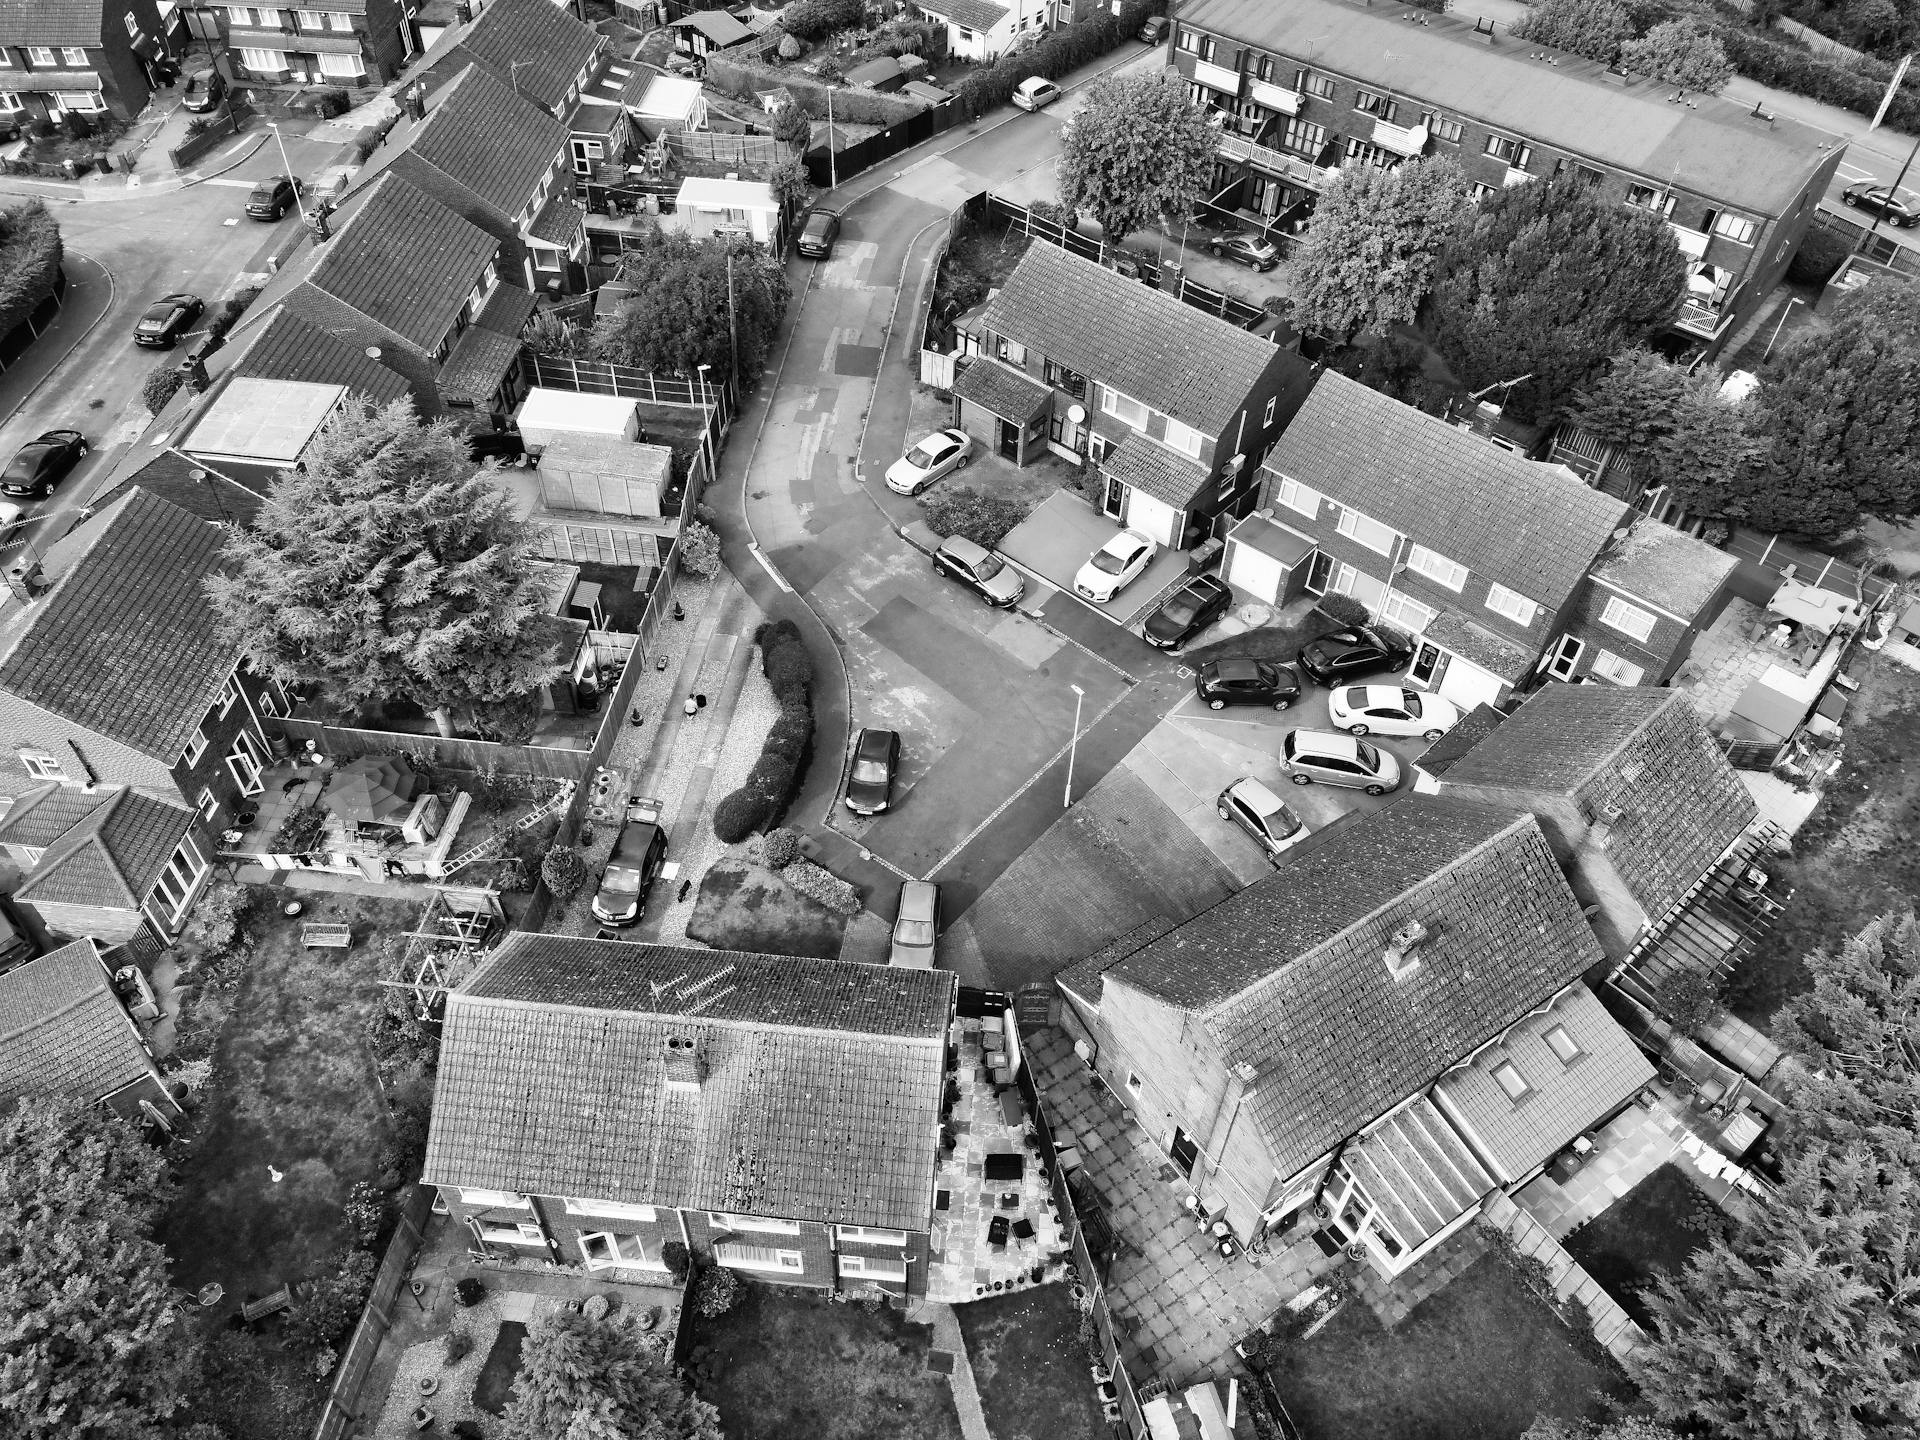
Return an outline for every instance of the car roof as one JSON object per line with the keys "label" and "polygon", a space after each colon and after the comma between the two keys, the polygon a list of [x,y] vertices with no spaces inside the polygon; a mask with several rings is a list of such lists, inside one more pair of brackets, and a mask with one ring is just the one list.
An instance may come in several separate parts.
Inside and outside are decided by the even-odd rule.
{"label": "car roof", "polygon": [[1380,705],[1398,706],[1403,698],[1401,686],[1384,684],[1368,684],[1345,687],[1350,693],[1349,704],[1362,708]]}
{"label": "car roof", "polygon": [[932,919],[939,887],[936,883],[920,880],[902,882],[899,905],[899,919]]}
{"label": "car roof", "polygon": [[897,741],[898,733],[890,730],[871,728],[863,728],[857,739],[857,749],[861,754],[884,752],[891,742]]}
{"label": "car roof", "polygon": [[940,549],[955,558],[971,564],[988,556],[988,550],[964,536],[955,535],[946,537],[941,542]]}
{"label": "car roof", "polygon": [[1260,662],[1248,657],[1224,657],[1211,663],[1207,668],[1212,669],[1217,678],[1236,679],[1253,678],[1259,675]]}
{"label": "car roof", "polygon": [[1049,88],[1058,88],[1053,81],[1040,76],[1031,76],[1021,82],[1018,88],[1021,92],[1031,93],[1040,89]]}
{"label": "car roof", "polygon": [[1190,578],[1177,594],[1189,592],[1222,592],[1229,588],[1215,576],[1202,574]]}
{"label": "car roof", "polygon": [[1286,809],[1285,802],[1270,788],[1257,778],[1244,777],[1228,787],[1229,792],[1245,803],[1258,814],[1267,815]]}
{"label": "car roof", "polygon": [[1290,732],[1289,738],[1293,740],[1297,750],[1308,750],[1317,755],[1335,756],[1350,759],[1358,759],[1359,742],[1355,737],[1335,731],[1301,728]]}

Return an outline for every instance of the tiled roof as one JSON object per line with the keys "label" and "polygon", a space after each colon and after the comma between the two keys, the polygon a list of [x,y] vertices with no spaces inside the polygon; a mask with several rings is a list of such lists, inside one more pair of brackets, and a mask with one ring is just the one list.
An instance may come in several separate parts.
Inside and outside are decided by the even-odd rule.
{"label": "tiled roof", "polygon": [[[449,999],[425,1170],[428,1182],[918,1230],[928,1227],[953,976],[947,972],[516,934]],[[696,1094],[667,1088],[668,1038],[691,1040],[705,1072]]]}
{"label": "tiled roof", "polygon": [[1711,599],[1738,564],[1737,557],[1651,518],[1643,517],[1634,522],[1626,539],[1617,543],[1593,571],[1595,577],[1650,602],[1690,622]]}
{"label": "tiled roof", "polygon": [[19,795],[0,821],[0,843],[45,850],[104,804],[108,798],[97,791],[89,793],[73,785],[50,783]]}
{"label": "tiled roof", "polygon": [[584,224],[586,212],[582,207],[562,196],[556,195],[550,199],[534,218],[527,229],[532,239],[564,247],[577,238]]}
{"label": "tiled roof", "polygon": [[432,166],[502,216],[517,217],[565,148],[569,131],[565,123],[520,97],[504,80],[474,64],[434,93],[430,111],[409,137],[404,151],[416,163]]}
{"label": "tiled roof", "polygon": [[225,367],[228,373],[254,378],[343,385],[380,405],[412,395],[404,378],[365,352],[366,348],[316,327],[283,306],[269,316],[264,326],[251,330],[245,349],[229,358]]}
{"label": "tiled roof", "polygon": [[535,308],[536,298],[532,292],[510,282],[501,282],[472,322],[474,328],[480,328],[517,340]]}
{"label": "tiled roof", "polygon": [[1080,375],[1104,383],[1211,436],[1218,437],[1239,412],[1252,388],[1279,352],[1270,343],[1153,288],[1045,242],[1035,240],[986,309],[982,322],[989,331],[1034,350]]}
{"label": "tiled roof", "polygon": [[138,488],[76,532],[84,549],[41,601],[16,613],[8,634],[0,640],[0,689],[172,765],[240,658],[233,646],[221,640],[201,582],[218,568],[222,539],[219,528]]}
{"label": "tiled roof", "polygon": [[993,357],[976,357],[956,378],[952,392],[957,397],[979,405],[994,415],[1019,425],[1025,425],[1046,408],[1052,397],[1052,388]]}
{"label": "tiled roof", "polygon": [[697,11],[671,23],[670,28],[686,28],[697,29],[719,46],[728,46],[750,39],[755,32],[732,15],[722,11]]}
{"label": "tiled roof", "polygon": [[104,0],[0,0],[0,45],[98,46],[102,45]]}
{"label": "tiled roof", "polygon": [[[1443,1077],[1437,1087],[1444,1109],[1451,1109],[1497,1162],[1506,1178],[1520,1178],[1552,1156],[1574,1135],[1604,1117],[1654,1077],[1654,1070],[1624,1030],[1611,1018],[1585,984],[1576,982],[1543,1013],[1528,1015],[1509,1030],[1499,1042]],[[1531,1088],[1518,1102],[1512,1100],[1491,1073],[1501,1063],[1511,1063]],[[1554,1026],[1563,1027],[1582,1053],[1570,1063],[1563,1062],[1543,1037]]]}
{"label": "tiled roof", "polygon": [[124,788],[51,846],[16,892],[18,900],[96,906],[104,909],[135,910],[146,897],[193,822],[192,812]]}
{"label": "tiled roof", "polygon": [[211,523],[250,526],[263,503],[263,490],[229,477],[214,465],[168,448],[156,454],[137,446],[130,456],[137,460],[143,452],[149,456],[145,464],[131,467],[124,476],[88,500],[95,512],[109,508],[137,488]]}
{"label": "tiled roof", "polygon": [[1156,916],[1141,923],[1092,954],[1058,972],[1054,977],[1057,985],[1097,1006],[1102,994],[1106,972],[1126,957],[1172,930],[1177,922],[1162,916]]}
{"label": "tiled roof", "polygon": [[[1415,794],[1365,817],[1330,827],[1296,848],[1284,870],[1241,891],[1120,962],[1106,976],[1198,1016],[1227,1062],[1255,1067],[1250,1106],[1285,1176],[1436,1078],[1449,1066],[1554,994],[1603,954],[1533,817],[1451,798]],[[1395,932],[1415,920],[1427,929],[1416,968],[1396,981],[1384,955]]]}
{"label": "tiled roof", "polygon": [[1540,690],[1450,769],[1441,784],[1483,786],[1573,799],[1589,822],[1617,808],[1609,829],[1607,855],[1649,917],[1662,916],[1745,830],[1757,813],[1752,799],[1685,696],[1674,690],[1552,683]]}
{"label": "tiled roof", "polygon": [[1010,13],[1009,8],[989,0],[916,0],[916,8],[940,17],[960,27],[989,32]]}
{"label": "tiled roof", "polygon": [[72,1095],[91,1103],[151,1073],[149,1057],[120,1001],[112,993],[110,977],[92,941],[83,938],[0,975],[0,1106],[10,1111],[22,1096]]}
{"label": "tiled roof", "polygon": [[1403,97],[1416,114],[1422,102],[1447,113],[1467,116],[1553,147],[1620,167],[1643,177],[1778,215],[1797,194],[1836,137],[1788,118],[1753,118],[1749,107],[1697,92],[1686,106],[1666,103],[1674,88],[1642,78],[1628,89],[1603,77],[1603,65],[1565,53],[1556,54],[1532,43],[1513,40],[1503,22],[1493,45],[1473,38],[1473,22],[1434,15],[1411,27],[1403,10],[1327,0],[1194,0],[1180,7],[1180,24],[1268,47]]}
{"label": "tiled roof", "polygon": [[1561,467],[1528,460],[1339,374],[1324,373],[1265,460],[1262,469],[1294,479],[1339,503],[1352,506],[1464,566],[1478,579],[1498,582],[1555,611],[1581,582],[1598,554],[1631,512],[1623,502],[1588,487]]}
{"label": "tiled roof", "polygon": [[1468,618],[1449,608],[1441,608],[1433,621],[1427,625],[1423,633],[1426,638],[1515,685],[1524,678],[1537,659],[1536,652],[1500,635],[1476,619]]}
{"label": "tiled roof", "polygon": [[1470,710],[1440,739],[1421,753],[1416,763],[1421,770],[1435,776],[1444,774],[1481,740],[1504,720],[1504,713],[1483,702]]}
{"label": "tiled roof", "polygon": [[1194,504],[1209,484],[1210,472],[1204,467],[1144,437],[1132,436],[1122,441],[1118,447],[1109,450],[1098,466],[1107,475],[1133,487],[1177,510],[1185,510]]}
{"label": "tiled roof", "polygon": [[469,63],[480,65],[553,114],[561,114],[568,90],[599,48],[600,37],[551,0],[491,0],[470,25],[453,27],[438,39],[422,59],[422,71],[448,78]]}
{"label": "tiled roof", "polygon": [[520,330],[533,309],[534,298],[529,292],[503,282],[475,322],[466,329],[442,366],[435,382],[442,394],[450,399],[464,399],[483,404],[490,398],[521,351]]}

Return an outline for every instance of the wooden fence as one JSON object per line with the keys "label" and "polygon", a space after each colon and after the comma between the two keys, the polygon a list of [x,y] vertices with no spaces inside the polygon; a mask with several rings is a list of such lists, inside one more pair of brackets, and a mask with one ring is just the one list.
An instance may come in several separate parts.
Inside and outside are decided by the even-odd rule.
{"label": "wooden fence", "polygon": [[331,760],[344,761],[364,756],[402,753],[425,756],[433,765],[482,772],[494,768],[510,773],[583,782],[592,772],[591,750],[531,745],[518,746],[465,738],[339,726],[311,718],[283,717],[264,720],[269,731],[282,734],[299,749],[311,739]]}
{"label": "wooden fence", "polygon": [[385,1396],[362,1397],[361,1393],[391,1322],[393,1310],[422,1241],[436,1192],[431,1187],[415,1184],[376,1276],[368,1302],[335,1374],[333,1383],[313,1440],[345,1440],[361,1422],[361,1409],[367,1399],[378,1406]]}
{"label": "wooden fence", "polygon": [[767,135],[727,134],[708,132],[683,132],[669,131],[664,135],[668,148],[675,153],[684,171],[688,161],[771,168],[794,156],[793,148]]}
{"label": "wooden fence", "polygon": [[525,352],[530,380],[535,386],[618,396],[656,404],[698,407],[710,405],[720,411],[722,430],[730,425],[739,407],[730,382],[723,377],[703,383],[700,379],[656,375],[649,371],[610,362]]}
{"label": "wooden fence", "polygon": [[1641,1328],[1566,1250],[1554,1236],[1504,1192],[1497,1191],[1483,1204],[1482,1222],[1510,1237],[1518,1253],[1544,1263],[1557,1301],[1579,1301],[1590,1323],[1596,1339],[1617,1359],[1622,1360],[1647,1338]]}

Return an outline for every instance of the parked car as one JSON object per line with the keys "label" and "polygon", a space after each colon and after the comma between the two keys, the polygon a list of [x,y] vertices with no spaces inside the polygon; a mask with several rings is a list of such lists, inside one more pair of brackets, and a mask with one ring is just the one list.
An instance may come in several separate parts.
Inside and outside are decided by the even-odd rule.
{"label": "parked car", "polygon": [[844,794],[844,804],[857,815],[869,816],[885,812],[891,804],[891,793],[899,763],[900,738],[897,732],[863,727],[856,738]]}
{"label": "parked car", "polygon": [[30,522],[30,518],[24,506],[17,504],[0,504],[0,549],[9,548],[22,539],[21,533]]}
{"label": "parked car", "polygon": [[1142,25],[1137,33],[1137,39],[1151,45],[1157,45],[1163,38],[1171,22],[1164,16],[1154,16],[1148,18]]}
{"label": "parked car", "polygon": [[838,213],[825,209],[817,208],[809,211],[802,222],[796,242],[796,250],[803,256],[819,259],[829,258],[841,229],[841,221]]}
{"label": "parked car", "polygon": [[1264,273],[1276,267],[1280,258],[1277,248],[1267,240],[1247,234],[1233,234],[1213,237],[1207,241],[1207,250],[1216,257],[1233,261]]}
{"label": "parked car", "polygon": [[1215,711],[1229,705],[1250,704],[1269,705],[1277,711],[1284,711],[1300,696],[1301,686],[1298,676],[1290,665],[1248,658],[1225,658],[1202,665],[1194,676],[1195,695]]}
{"label": "parked car", "polygon": [[1405,668],[1412,658],[1412,647],[1394,633],[1370,626],[1354,626],[1338,630],[1311,642],[1300,651],[1299,666],[1317,683],[1328,686],[1378,672],[1397,672]]}
{"label": "parked car", "polygon": [[893,930],[888,964],[925,970],[933,967],[939,919],[939,885],[924,881],[907,881],[902,884],[896,921]]}
{"label": "parked car", "polygon": [[1302,728],[1290,731],[1281,743],[1280,764],[1297,786],[1318,783],[1363,790],[1370,795],[1384,794],[1398,787],[1402,774],[1396,757],[1363,739],[1337,732]]}
{"label": "parked car", "polygon": [[612,848],[591,906],[594,917],[603,924],[619,928],[638,923],[648,894],[664,863],[667,841],[666,831],[658,824],[635,819],[625,820]]}
{"label": "parked car", "polygon": [[1106,604],[1144,571],[1157,550],[1156,542],[1134,531],[1121,531],[1096,552],[1081,568],[1075,577],[1075,590],[1081,596],[1097,603]]}
{"label": "parked car", "polygon": [[226,95],[226,80],[215,70],[209,67],[191,72],[185,77],[181,104],[183,108],[192,113],[207,113],[213,110]]}
{"label": "parked car", "polygon": [[138,323],[133,338],[137,344],[152,348],[172,348],[204,309],[204,302],[191,294],[175,293],[163,297],[149,306]]}
{"label": "parked car", "polygon": [[964,467],[969,463],[974,442],[970,435],[958,428],[946,428],[923,438],[890,466],[884,478],[889,489],[901,495],[916,496],[946,475]]}
{"label": "parked car", "polygon": [[1862,184],[1847,188],[1843,193],[1843,199],[1848,205],[1880,215],[1896,226],[1910,228],[1920,224],[1920,210],[1897,197],[1889,187]]}
{"label": "parked car", "polygon": [[1271,861],[1277,862],[1280,855],[1307,837],[1310,831],[1281,798],[1259,780],[1246,776],[1222,790],[1216,802],[1220,816],[1241,828],[1262,847]]}
{"label": "parked car", "polygon": [[79,431],[61,429],[45,432],[21,447],[0,474],[0,490],[10,496],[44,498],[50,495],[58,483],[88,451],[88,444]]}
{"label": "parked car", "polygon": [[1232,590],[1218,578],[1210,575],[1199,575],[1190,580],[1160,605],[1144,624],[1143,636],[1149,644],[1162,649],[1170,649],[1182,644],[1226,613],[1232,604]]}
{"label": "parked car", "polygon": [[261,221],[277,221],[296,205],[296,199],[303,191],[303,183],[296,178],[276,174],[257,183],[249,194],[245,207],[248,215]]}
{"label": "parked car", "polygon": [[496,458],[504,465],[514,465],[526,452],[524,437],[517,431],[476,430],[468,433],[466,438],[470,459],[477,462]]}
{"label": "parked car", "polygon": [[1329,696],[1329,717],[1332,724],[1352,735],[1378,734],[1396,736],[1417,736],[1435,742],[1459,720],[1461,711],[1448,700],[1433,694],[1393,685],[1356,685],[1333,690]]}
{"label": "parked car", "polygon": [[1030,112],[1039,110],[1061,98],[1064,92],[1056,83],[1034,75],[1021,82],[1012,96],[1012,102],[1016,107]]}
{"label": "parked car", "polygon": [[950,536],[942,540],[933,557],[933,564],[936,571],[963,584],[991,605],[1002,608],[1013,607],[1025,594],[1025,578],[1005,563],[1000,557],[962,536]]}

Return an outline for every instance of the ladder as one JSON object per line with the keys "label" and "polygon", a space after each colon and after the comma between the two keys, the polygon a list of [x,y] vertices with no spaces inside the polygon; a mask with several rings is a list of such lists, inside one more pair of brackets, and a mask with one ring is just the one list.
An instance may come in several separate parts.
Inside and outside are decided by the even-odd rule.
{"label": "ladder", "polygon": [[[575,781],[566,780],[555,794],[536,806],[514,824],[513,830],[526,830],[557,810],[565,807],[571,800],[575,787]],[[510,831],[501,831],[492,834],[448,862],[443,873],[450,875],[462,867],[485,858],[502,847]]]}

